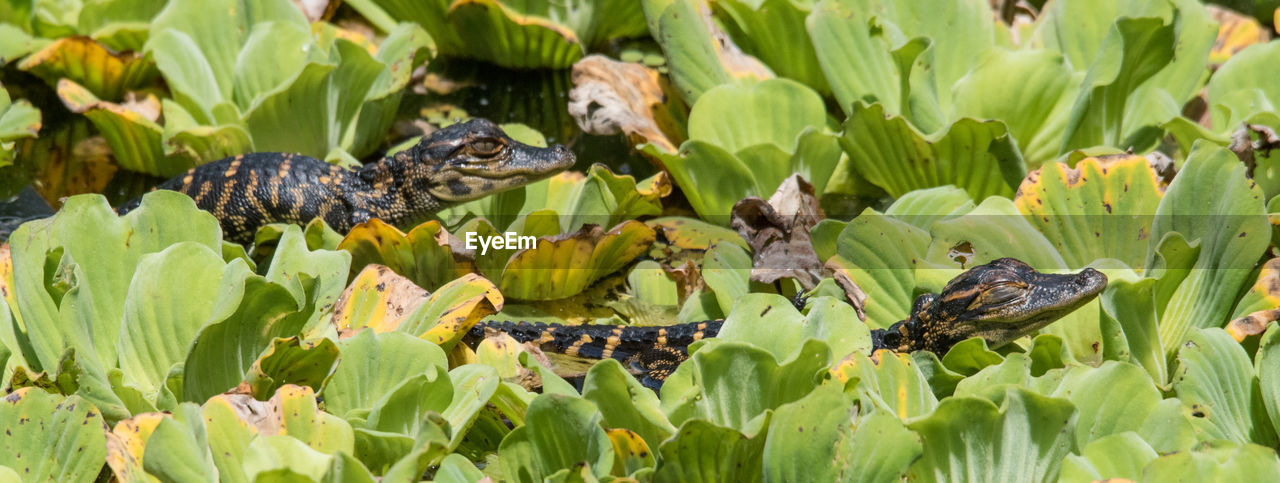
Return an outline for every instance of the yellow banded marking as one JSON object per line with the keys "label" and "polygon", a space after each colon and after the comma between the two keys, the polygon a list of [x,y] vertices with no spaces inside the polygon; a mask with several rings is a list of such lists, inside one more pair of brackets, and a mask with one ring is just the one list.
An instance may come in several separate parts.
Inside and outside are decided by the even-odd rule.
{"label": "yellow banded marking", "polygon": [[565,350],[565,354],[572,356],[577,356],[579,351],[581,347],[592,342],[593,340],[590,336],[586,334],[582,334],[582,336],[576,341],[567,349]]}
{"label": "yellow banded marking", "polygon": [[191,168],[183,178],[183,182],[181,191],[185,193],[189,193],[189,189],[194,180],[194,174],[195,170]]}
{"label": "yellow banded marking", "polygon": [[540,345],[554,341],[554,337],[553,333],[557,327],[549,327],[542,332],[538,341]]}
{"label": "yellow banded marking", "polygon": [[232,161],[227,169],[224,173],[224,177],[230,178],[234,176],[238,170],[242,162],[243,155],[237,155]]}
{"label": "yellow banded marking", "polygon": [[704,330],[706,327],[707,323],[701,323],[697,325],[697,330],[692,336],[692,341],[697,341],[702,339],[704,335]]}
{"label": "yellow banded marking", "polygon": [[259,176],[257,171],[250,170],[250,177],[249,186],[247,190],[247,197],[250,205],[258,214],[260,219],[265,222],[270,219],[269,212],[262,203],[261,198],[257,195],[257,191],[259,184]]}
{"label": "yellow banded marking", "polygon": [[660,346],[666,346],[668,341],[667,340],[667,332],[665,328],[659,328],[658,335],[656,340],[656,344]]}
{"label": "yellow banded marking", "polygon": [[194,199],[198,206],[203,200],[212,190],[212,183],[209,181],[205,181],[201,183],[200,188]]}
{"label": "yellow banded marking", "polygon": [[611,335],[607,338],[605,348],[603,349],[601,359],[606,359],[611,358],[616,347],[620,346],[621,340],[621,335],[625,326],[617,326],[611,331]]}
{"label": "yellow banded marking", "polygon": [[229,200],[236,184],[236,179],[230,179],[220,191],[218,200],[213,211],[217,215],[221,218],[225,216],[225,207]]}
{"label": "yellow banded marking", "polygon": [[282,179],[286,178],[291,168],[291,156],[286,155],[277,172],[277,177]]}

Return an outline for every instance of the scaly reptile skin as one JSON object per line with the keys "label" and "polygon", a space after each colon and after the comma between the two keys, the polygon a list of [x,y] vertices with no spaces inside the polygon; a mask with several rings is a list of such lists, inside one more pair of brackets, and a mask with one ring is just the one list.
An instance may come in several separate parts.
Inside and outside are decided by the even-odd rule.
{"label": "scaly reptile skin", "polygon": [[[909,318],[884,329],[871,330],[873,351],[884,349],[905,353],[923,349],[942,356],[957,343],[972,337],[981,337],[994,349],[1050,324],[1094,299],[1107,285],[1107,276],[1089,267],[1076,274],[1047,274],[1038,272],[1017,259],[1002,258],[973,268],[952,279],[939,294],[924,294],[915,299]],[[642,383],[656,389],[677,366],[687,358],[687,347],[692,342],[717,335],[723,324],[719,319],[662,327],[607,326],[603,325],[550,325],[541,323],[485,322],[473,327],[467,337],[473,342],[485,336],[486,329],[506,332],[519,342],[538,342],[546,350],[595,359],[613,358],[628,364],[643,374]]]}
{"label": "scaly reptile skin", "polygon": [[[288,153],[255,153],[236,156],[199,166],[156,187],[189,194],[200,208],[216,215],[228,240],[244,243],[250,242],[259,227],[271,223],[304,224],[317,217],[343,234],[355,225],[376,218],[401,228],[411,227],[444,207],[535,182],[574,165],[575,156],[562,145],[540,148],[517,142],[490,121],[477,119],[443,128],[409,149],[352,171],[308,156]],[[121,215],[139,206],[140,198],[121,205],[117,210]]]}

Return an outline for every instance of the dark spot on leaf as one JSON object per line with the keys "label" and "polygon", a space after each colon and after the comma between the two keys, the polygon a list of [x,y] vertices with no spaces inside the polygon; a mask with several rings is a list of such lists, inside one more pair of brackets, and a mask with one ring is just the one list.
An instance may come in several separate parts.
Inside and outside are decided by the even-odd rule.
{"label": "dark spot on leaf", "polygon": [[1246,236],[1246,232],[1242,232],[1237,236],[1240,238],[1244,238]]}
{"label": "dark spot on leaf", "polygon": [[1104,202],[1104,208],[1107,213],[1110,214],[1112,213],[1112,205],[1109,203]]}

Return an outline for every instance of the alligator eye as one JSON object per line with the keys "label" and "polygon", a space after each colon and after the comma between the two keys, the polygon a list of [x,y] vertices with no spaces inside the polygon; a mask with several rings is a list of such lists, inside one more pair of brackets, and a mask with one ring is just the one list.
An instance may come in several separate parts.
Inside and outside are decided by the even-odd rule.
{"label": "alligator eye", "polygon": [[469,144],[471,151],[476,155],[484,157],[488,157],[496,155],[505,146],[499,141],[494,139],[487,138],[477,140]]}
{"label": "alligator eye", "polygon": [[1007,303],[1019,297],[1023,292],[1023,287],[1015,284],[1006,284],[998,285],[985,292],[984,296],[980,298],[982,304],[987,305],[999,305]]}

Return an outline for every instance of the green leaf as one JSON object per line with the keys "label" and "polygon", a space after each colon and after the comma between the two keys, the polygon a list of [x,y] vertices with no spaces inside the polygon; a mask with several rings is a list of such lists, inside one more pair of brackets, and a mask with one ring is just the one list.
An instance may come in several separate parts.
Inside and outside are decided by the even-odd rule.
{"label": "green leaf", "polygon": [[714,28],[708,5],[692,0],[643,0],[644,9],[653,37],[663,48],[672,81],[687,104],[693,105],[703,93],[719,85],[731,83],[743,78],[765,79],[772,78],[773,74],[757,60],[742,53],[735,46],[725,47],[726,39],[716,38],[724,33]]}
{"label": "green leaf", "polygon": [[1130,156],[1124,159],[1110,159],[1104,166],[1098,158],[1091,157],[1078,162],[1073,170],[1062,163],[1050,163],[1028,178],[1019,188],[1015,203],[1026,219],[1050,240],[1069,267],[1083,267],[1101,258],[1114,258],[1140,272],[1144,269],[1154,215],[1162,198],[1158,179],[1144,157]]}
{"label": "green leaf", "polygon": [[1015,187],[1026,174],[1023,158],[1004,124],[998,121],[982,122],[966,118],[957,121],[944,130],[926,136],[899,115],[886,115],[884,107],[878,104],[866,105],[859,102],[844,125],[845,131],[839,142],[849,156],[850,166],[862,177],[885,190],[892,196],[900,196],[913,190],[954,184],[968,192],[973,199],[982,199],[994,195],[1012,196]]}
{"label": "green leaf", "polygon": [[1212,328],[1194,331],[1178,351],[1179,366],[1173,377],[1172,385],[1179,399],[1210,427],[1214,437],[1227,439],[1241,444],[1253,442],[1269,446],[1276,444],[1277,438],[1274,426],[1267,424],[1267,414],[1260,387],[1247,353],[1225,331]]}
{"label": "green leaf", "polygon": [[278,435],[256,437],[251,443],[249,451],[245,459],[245,471],[251,481],[279,479],[283,481],[316,481],[321,479],[330,465],[332,456],[320,452],[310,448],[302,442],[289,436]]}
{"label": "green leaf", "polygon": [[283,385],[290,384],[308,387],[315,391],[319,390],[332,372],[339,356],[337,348],[332,340],[322,338],[315,341],[301,342],[297,336],[278,338],[272,341],[270,346],[252,365],[247,372],[245,380],[254,396],[260,399],[267,398]]}
{"label": "green leaf", "polygon": [[659,401],[653,391],[647,389],[626,372],[620,363],[611,359],[606,359],[592,366],[588,371],[583,385],[582,394],[584,399],[594,402],[602,414],[602,422],[609,428],[627,428],[639,435],[649,448],[657,448],[659,444],[673,434],[676,430],[659,408]]}
{"label": "green leaf", "polygon": [[74,396],[65,399],[36,388],[27,387],[8,394],[0,404],[0,425],[7,430],[0,438],[0,464],[20,473],[25,480],[84,481],[92,480],[100,471],[106,459],[105,423],[100,412],[81,398]]}
{"label": "green leaf", "polygon": [[860,416],[858,408],[835,384],[824,384],[802,399],[779,407],[771,420],[763,455],[764,478],[768,481],[798,481],[811,479],[817,481],[889,481],[904,478],[910,464],[922,454],[921,438],[905,428],[899,419],[879,409]]}
{"label": "green leaf", "polygon": [[867,10],[838,1],[826,0],[817,3],[805,22],[816,53],[816,59],[842,110],[849,114],[859,101],[867,104],[882,103],[888,113],[903,114],[907,74],[901,72],[890,50],[892,41],[885,36],[884,29],[872,23],[878,20]]}
{"label": "green leaf", "polygon": [[717,336],[718,340],[748,343],[768,351],[779,361],[784,361],[801,348],[808,339],[821,340],[830,347],[832,355],[837,358],[856,351],[867,352],[871,346],[870,335],[866,325],[857,322],[857,316],[852,306],[830,297],[822,297],[812,300],[808,314],[802,316],[788,299],[779,295],[754,293],[746,295],[738,299]]}
{"label": "green leaf", "polygon": [[[817,384],[819,375],[829,364],[829,349],[821,342],[809,340],[794,354],[781,364],[770,352],[739,342],[720,342],[697,351],[664,385],[662,392],[665,409],[674,424],[681,424],[692,418],[703,418],[713,424],[725,426],[747,434],[755,434],[761,426],[765,413],[783,404],[797,400],[809,393]],[[670,405],[689,406],[676,413],[669,409]],[[677,376],[688,379],[681,382]]]}
{"label": "green leaf", "polygon": [[[0,166],[6,166],[14,160],[14,141],[24,138],[35,138],[41,127],[41,112],[32,106],[30,102],[24,99],[11,102],[8,91],[0,84]],[[0,36],[5,35],[2,30],[4,26],[0,25]]]}
{"label": "green leaf", "polygon": [[201,481],[212,482],[216,480],[216,469],[206,442],[205,428],[196,405],[187,403],[179,407],[172,417],[161,418],[151,434],[146,440],[146,447],[141,456],[142,466],[149,475],[172,481]]}
{"label": "green leaf", "polygon": [[838,380],[846,383],[856,379],[856,384],[853,388],[864,405],[872,405],[879,410],[903,420],[927,415],[937,407],[939,401],[930,388],[930,382],[910,355],[887,352],[882,350],[878,358],[874,360],[863,354],[855,353],[845,358],[829,371]]}
{"label": "green leaf", "polygon": [[967,117],[1001,120],[1008,126],[1009,133],[1016,141],[1031,169],[1055,158],[1058,153],[1062,134],[1066,127],[1074,96],[1082,77],[1072,73],[1071,68],[1062,55],[1052,51],[1036,50],[1010,51],[996,48],[993,53],[957,82],[954,88],[954,117]]}
{"label": "green leaf", "polygon": [[1158,456],[1155,450],[1138,435],[1131,432],[1124,432],[1102,437],[1088,444],[1080,455],[1074,454],[1068,455],[1064,461],[1059,481],[1068,482],[1089,482],[1114,478],[1125,478],[1136,482],[1141,479],[1143,467]]}
{"label": "green leaf", "polygon": [[342,417],[350,418],[353,411],[373,408],[374,403],[410,377],[427,372],[433,367],[440,368],[447,367],[444,352],[433,344],[400,332],[377,334],[370,330],[363,330],[354,337],[341,341],[338,345],[343,358],[323,392],[327,410]]}
{"label": "green leaf", "polygon": [[810,5],[784,0],[747,1],[743,0],[732,0],[714,3],[715,13],[723,22],[736,43],[746,52],[760,59],[780,76],[793,79],[812,87],[820,93],[828,94],[830,90],[819,64],[815,48],[806,29],[806,18],[810,12]]}
{"label": "green leaf", "polygon": [[120,367],[125,373],[125,381],[136,385],[145,394],[152,395],[159,391],[171,366],[184,360],[187,350],[214,310],[225,266],[219,254],[196,242],[181,242],[155,254],[144,255],[138,259],[138,275],[134,277],[125,300],[118,345]]}
{"label": "green leaf", "polygon": [[1269,326],[1260,343],[1255,358],[1255,370],[1259,381],[1260,393],[1274,431],[1280,435],[1280,372],[1276,372],[1280,364],[1280,335],[1279,325],[1273,323]]}
{"label": "green leaf", "polygon": [[155,79],[157,73],[154,64],[143,55],[135,52],[114,52],[107,46],[86,37],[73,36],[59,39],[26,57],[17,67],[38,76],[52,86],[64,79],[84,86],[96,96],[115,101],[123,100],[125,90],[136,90],[149,84]]}
{"label": "green leaf", "polygon": [[447,239],[442,241],[448,235],[439,222],[431,221],[420,224],[406,233],[376,218],[354,227],[339,243],[338,248],[351,253],[353,269],[375,263],[388,266],[397,273],[406,277],[415,284],[427,290],[434,290],[459,275],[459,266],[454,260]]}
{"label": "green leaf", "polygon": [[1280,470],[1280,460],[1272,448],[1251,444],[1237,445],[1228,443],[1213,445],[1207,444],[1197,450],[1166,455],[1156,459],[1143,470],[1144,477],[1154,481],[1168,481],[1172,479],[1184,478],[1202,481],[1231,479],[1240,475],[1272,475]]}
{"label": "green leaf", "polygon": [[484,478],[484,474],[479,470],[465,457],[459,454],[454,453],[446,456],[435,473],[435,481],[443,483],[468,483],[480,480]]}
{"label": "green leaf", "polygon": [[758,82],[720,85],[708,90],[694,106],[689,116],[689,140],[682,144],[679,154],[666,153],[653,144],[644,145],[643,151],[662,160],[676,183],[702,218],[727,226],[732,206],[746,196],[770,197],[787,176],[797,173],[812,183],[818,193],[823,192],[839,159],[835,136],[824,132],[825,110],[820,96],[810,88],[789,79],[771,79]]}
{"label": "green leaf", "polygon": [[586,464],[592,474],[599,476],[607,474],[612,468],[615,456],[612,445],[600,424],[601,415],[593,403],[580,398],[561,395],[543,395],[536,398],[530,403],[524,426],[517,427],[502,442],[499,448],[499,459],[504,474],[513,481],[540,481],[545,477],[563,469],[571,468],[580,463]]}
{"label": "green leaf", "polygon": [[1210,107],[1209,114],[1213,133],[1228,134],[1238,128],[1242,123],[1263,121],[1275,127],[1280,104],[1280,88],[1271,83],[1259,81],[1275,73],[1280,56],[1280,44],[1267,42],[1250,46],[1238,52],[1215,72],[1207,87],[1207,96]]}
{"label": "green leaf", "polygon": [[955,397],[943,400],[930,416],[908,423],[907,427],[918,433],[923,441],[923,457],[912,465],[908,478],[923,481],[951,481],[965,478],[986,481],[1036,481],[1056,479],[1062,459],[1070,451],[1075,409],[1065,400],[1041,396],[1020,388],[1010,388],[1001,407],[983,398]]}
{"label": "green leaf", "polygon": [[737,244],[729,243],[717,243],[707,252],[702,265],[702,275],[707,286],[713,292],[722,314],[728,314],[737,300],[749,293],[750,289],[749,279],[752,262],[749,254]]}
{"label": "green leaf", "polygon": [[1084,94],[1077,98],[1070,117],[1059,153],[1101,145],[1129,147],[1133,141],[1129,138],[1138,126],[1126,126],[1124,116],[1128,98],[1141,84],[1154,75],[1172,59],[1174,54],[1175,26],[1157,18],[1121,18],[1115,22],[1090,65],[1088,73],[1082,83]]}
{"label": "green leaf", "polygon": [[[1131,431],[1141,431],[1144,423],[1155,410],[1156,405],[1162,400],[1162,394],[1147,374],[1137,365],[1106,360],[1100,368],[1076,367],[1067,371],[1064,378],[1052,395],[1066,398],[1074,404],[1078,412],[1075,430],[1076,447],[1084,448],[1092,442],[1108,436]],[[1125,394],[1125,398],[1107,398],[1098,396],[1106,393]]]}
{"label": "green leaf", "polygon": [[[551,237],[540,237],[533,248],[517,251],[505,263],[497,279],[499,288],[506,297],[525,300],[546,300],[559,299],[580,293],[597,280],[620,269],[640,255],[646,253],[656,236],[653,230],[641,222],[629,219],[607,231],[596,225],[588,225],[575,232]],[[503,253],[495,253],[492,262],[499,260]]]}
{"label": "green leaf", "polygon": [[[663,443],[659,449],[660,458],[654,476],[655,481],[735,481],[748,482],[760,480],[765,434],[746,435],[736,430],[720,426],[702,419],[693,419],[683,424],[674,436]],[[762,422],[767,425],[771,412],[767,412]]]}
{"label": "green leaf", "polygon": [[867,295],[864,310],[867,316],[867,325],[873,328],[885,328],[896,322],[907,318],[913,302],[916,284],[915,270],[922,267],[930,240],[928,233],[919,228],[869,209],[847,224],[836,240],[837,257],[831,260],[834,269],[844,270]]}
{"label": "green leaf", "polygon": [[[458,53],[488,61],[510,68],[552,68],[561,69],[569,67],[584,55],[580,40],[574,31],[547,18],[528,14],[496,0],[479,0],[449,5],[449,20],[467,48]],[[528,2],[535,5],[539,2]]]}
{"label": "green leaf", "polygon": [[1154,279],[1139,279],[1132,271],[1122,278],[1108,272],[1109,284],[1099,298],[1103,312],[1103,333],[1120,332],[1121,338],[1105,340],[1104,352],[1120,360],[1128,360],[1143,367],[1151,378],[1161,384],[1168,379],[1168,369],[1164,350],[1161,346],[1157,329],[1158,321],[1153,289],[1156,283]]}
{"label": "green leaf", "polygon": [[898,198],[885,210],[884,214],[898,219],[924,230],[929,230],[934,222],[960,216],[975,208],[974,203],[966,191],[952,185],[947,186],[911,191]]}
{"label": "green leaf", "polygon": [[[1156,307],[1160,314],[1159,332],[1161,343],[1166,353],[1172,353],[1193,328],[1218,327],[1226,324],[1236,297],[1249,282],[1250,270],[1261,256],[1270,239],[1269,225],[1266,220],[1261,190],[1244,176],[1245,167],[1228,150],[1201,142],[1191,154],[1160,202],[1153,225],[1146,266],[1153,266],[1166,237],[1175,236],[1199,245],[1199,254],[1192,269],[1168,297],[1167,305]],[[1203,186],[1214,186],[1214,190],[1205,190]]]}
{"label": "green leaf", "polygon": [[[186,355],[184,365],[183,401],[202,402],[213,396],[233,388],[242,381],[257,358],[271,343],[273,338],[297,335],[307,314],[298,312],[297,303],[286,289],[244,269],[224,275],[217,304],[218,311],[210,318],[214,321],[201,329]],[[264,397],[274,392],[273,388]]]}

